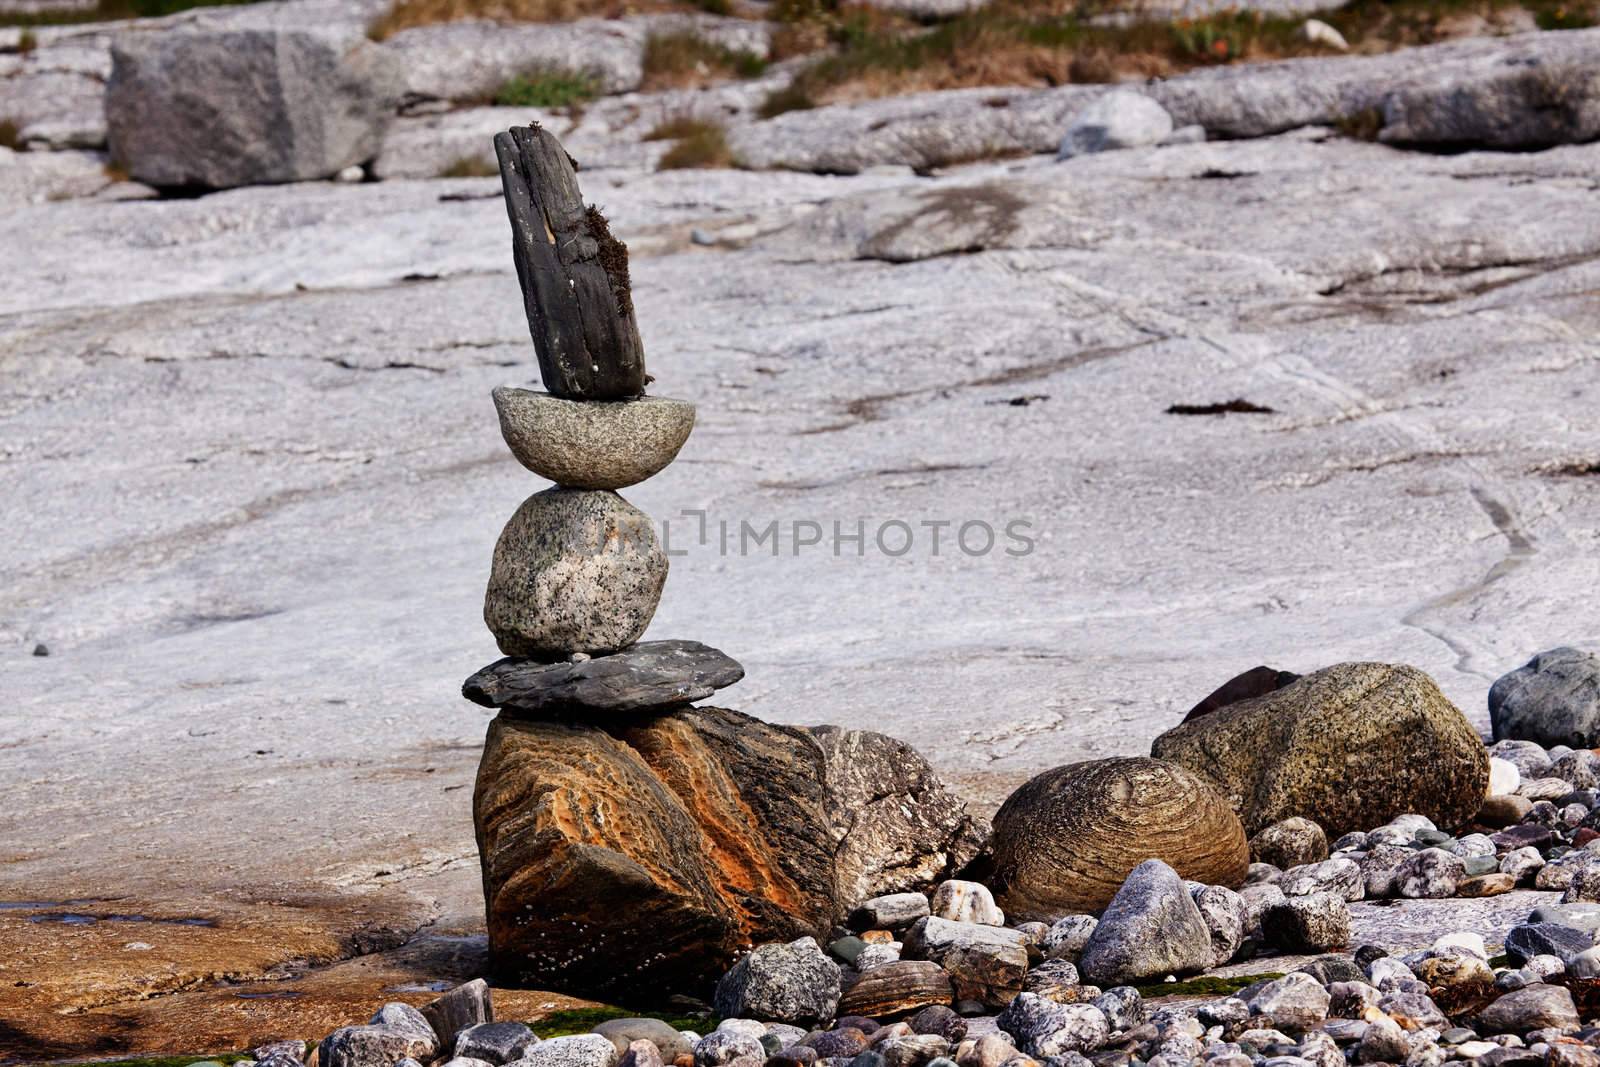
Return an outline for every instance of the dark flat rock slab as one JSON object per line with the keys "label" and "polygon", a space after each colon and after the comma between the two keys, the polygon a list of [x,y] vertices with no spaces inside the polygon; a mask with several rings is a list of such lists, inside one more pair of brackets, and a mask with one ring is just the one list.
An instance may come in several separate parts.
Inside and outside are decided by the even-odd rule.
{"label": "dark flat rock slab", "polygon": [[522,658],[504,658],[484,668],[465,681],[462,692],[467,699],[484,706],[531,712],[584,710],[593,711],[636,711],[683,704],[708,697],[715,691],[739,681],[745,673],[741,665],[723,652],[695,641],[667,640],[638,643],[614,654],[552,663]]}

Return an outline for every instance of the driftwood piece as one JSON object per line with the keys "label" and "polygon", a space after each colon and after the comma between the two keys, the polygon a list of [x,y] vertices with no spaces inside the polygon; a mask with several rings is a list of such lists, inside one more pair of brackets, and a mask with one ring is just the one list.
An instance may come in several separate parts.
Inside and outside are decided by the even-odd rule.
{"label": "driftwood piece", "polygon": [[515,128],[494,138],[513,237],[513,254],[545,389],[553,395],[580,400],[618,400],[642,395],[646,381],[643,348],[634,315],[629,283],[626,245],[612,237],[600,211],[583,204],[572,161],[555,137],[537,125]]}
{"label": "driftwood piece", "polygon": [[694,641],[667,640],[639,643],[616,653],[581,660],[544,663],[533,660],[506,657],[476,672],[463,686],[463,696],[480,705],[502,708],[514,713],[555,711],[632,712],[684,704],[708,697],[714,692],[743,678],[743,666],[718,650]]}

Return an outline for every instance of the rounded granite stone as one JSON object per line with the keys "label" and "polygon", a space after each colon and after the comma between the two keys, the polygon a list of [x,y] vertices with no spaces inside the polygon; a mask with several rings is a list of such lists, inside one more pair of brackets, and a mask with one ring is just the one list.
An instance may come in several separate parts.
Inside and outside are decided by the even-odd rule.
{"label": "rounded granite stone", "polygon": [[587,489],[618,489],[641,482],[659,472],[673,460],[691,432],[695,421],[695,406],[687,401],[650,396],[620,401],[584,401],[567,399],[531,390],[502,387],[492,391],[504,439],[515,456],[526,468],[564,487]]}
{"label": "rounded granite stone", "polygon": [[576,652],[598,654],[614,652],[635,642],[645,631],[657,607],[669,566],[647,515],[611,491],[555,488],[528,497],[506,525],[496,546],[484,607],[484,620],[506,656],[554,658]]}
{"label": "rounded granite stone", "polygon": [[1224,797],[1200,776],[1176,764],[1143,757],[1119,757],[1083,762],[1046,771],[1024,784],[1008,798],[994,817],[991,846],[997,879],[1004,889],[999,901],[1007,916],[1014,919],[1050,918],[1106,908],[1129,874],[1145,860],[1159,859],[1176,869],[1182,878],[1231,887],[1244,882],[1250,857],[1243,827]]}

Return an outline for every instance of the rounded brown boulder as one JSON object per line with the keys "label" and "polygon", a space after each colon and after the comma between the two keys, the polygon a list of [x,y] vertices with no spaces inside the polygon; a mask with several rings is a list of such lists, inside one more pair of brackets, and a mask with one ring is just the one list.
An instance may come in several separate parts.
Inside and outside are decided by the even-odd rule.
{"label": "rounded brown boulder", "polygon": [[1342,663],[1308,674],[1280,689],[1233,703],[1167,731],[1153,742],[1151,756],[1181,764],[1212,782],[1229,800],[1251,834],[1296,815],[1316,822],[1331,840],[1355,830],[1371,830],[1404,813],[1422,814],[1448,832],[1475,815],[1488,791],[1488,759],[1484,745],[1467,719],[1426,673],[1404,664]]}
{"label": "rounded brown boulder", "polygon": [[1242,883],[1250,862],[1244,828],[1226,800],[1204,780],[1181,766],[1143,756],[1096,760],[1059,767],[1036,776],[1010,796],[994,818],[992,845],[996,879],[1002,887],[1001,905],[1011,919],[1051,919],[1063,915],[1104,909],[1132,870],[1147,859],[1161,859],[1186,879],[1232,887]]}

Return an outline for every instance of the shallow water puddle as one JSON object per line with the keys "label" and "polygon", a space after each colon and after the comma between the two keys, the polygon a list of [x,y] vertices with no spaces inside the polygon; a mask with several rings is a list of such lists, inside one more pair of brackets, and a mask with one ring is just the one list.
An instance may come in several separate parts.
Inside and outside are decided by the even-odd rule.
{"label": "shallow water puddle", "polygon": [[100,922],[187,926],[194,927],[216,927],[216,922],[211,919],[195,917],[164,918],[133,914],[96,914],[73,912],[50,912],[28,917],[28,921],[34,923],[60,923],[66,925],[92,925]]}

